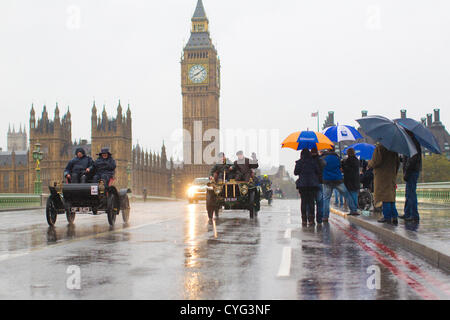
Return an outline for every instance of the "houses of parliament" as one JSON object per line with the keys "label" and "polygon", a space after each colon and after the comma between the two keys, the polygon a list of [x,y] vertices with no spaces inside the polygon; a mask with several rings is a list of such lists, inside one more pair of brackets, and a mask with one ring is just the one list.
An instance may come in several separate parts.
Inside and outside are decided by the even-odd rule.
{"label": "houses of parliament", "polygon": [[[134,194],[142,194],[145,190],[148,195],[161,196],[182,196],[185,184],[197,176],[207,176],[210,168],[202,160],[193,164],[188,160],[184,166],[175,166],[172,159],[168,159],[164,142],[159,153],[145,151],[142,146],[132,144],[132,119],[130,106],[124,111],[119,100],[115,117],[108,116],[105,108],[100,112],[94,102],[91,108],[91,141],[82,140],[72,141],[72,123],[70,110],[62,116],[57,103],[52,118],[45,105],[39,116],[32,104],[30,111],[28,137],[26,129],[21,127],[17,132],[14,128],[8,131],[8,147],[6,151],[0,150],[0,193],[33,193],[36,176],[36,163],[33,157],[34,146],[39,142],[43,157],[40,166],[40,175],[44,192],[47,186],[63,179],[62,175],[68,161],[73,158],[76,148],[81,147],[94,159],[102,147],[108,147],[116,161],[117,166],[115,176],[116,184],[120,187],[130,187]],[[202,143],[202,152],[205,147],[202,138],[206,130],[214,128],[219,129],[220,63],[217,52],[212,43],[209,31],[209,23],[202,1],[198,0],[191,22],[192,26],[190,39],[183,49],[183,56],[181,60],[181,80],[183,104],[182,109],[183,127],[190,137],[184,137],[184,154],[186,159],[197,143]],[[194,130],[196,120],[202,124],[199,134]]]}

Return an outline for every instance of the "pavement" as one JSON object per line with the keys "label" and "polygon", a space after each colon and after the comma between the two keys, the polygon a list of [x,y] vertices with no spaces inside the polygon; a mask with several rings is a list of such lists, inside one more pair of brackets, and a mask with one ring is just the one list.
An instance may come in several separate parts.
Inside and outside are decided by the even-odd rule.
{"label": "pavement", "polygon": [[[406,222],[400,218],[397,226],[390,224],[381,224],[376,221],[383,216],[382,214],[369,211],[362,212],[361,216],[348,216],[348,210],[342,209],[342,207],[332,206],[330,211],[333,213],[345,218],[351,223],[371,231],[383,237],[388,240],[395,241],[407,249],[423,257],[436,266],[450,273],[450,207],[443,205],[419,204],[420,222]],[[404,203],[397,202],[397,209],[401,215]]]}
{"label": "pavement", "polygon": [[152,201],[131,203],[130,223],[124,224],[119,216],[114,227],[110,227],[104,214],[96,216],[77,213],[74,225],[68,225],[64,215],[59,215],[55,227],[47,227],[44,209],[0,213],[0,299],[159,299],[163,300],[182,299],[213,299],[260,300],[264,299],[305,300],[327,299],[338,300],[355,299],[359,300],[392,299],[404,300],[419,299],[450,299],[450,280],[449,273],[399,245],[372,232],[354,225],[341,216],[332,215],[328,224],[302,227],[300,216],[300,202],[296,200],[275,200],[271,207],[264,201],[257,219],[250,219],[247,211],[237,210],[220,212],[220,217],[209,224],[204,202],[189,204],[185,201]]}

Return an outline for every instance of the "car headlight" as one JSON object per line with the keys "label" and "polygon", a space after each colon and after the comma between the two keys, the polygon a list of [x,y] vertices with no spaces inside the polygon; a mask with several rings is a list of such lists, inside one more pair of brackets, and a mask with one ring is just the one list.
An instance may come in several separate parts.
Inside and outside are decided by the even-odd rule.
{"label": "car headlight", "polygon": [[195,196],[196,190],[197,188],[193,186],[191,186],[188,190],[188,197],[191,198]]}
{"label": "car headlight", "polygon": [[222,186],[218,185],[214,187],[214,192],[217,196],[218,195],[222,192]]}
{"label": "car headlight", "polygon": [[248,192],[249,188],[248,190],[248,185],[243,184],[243,185],[240,186],[240,190],[241,194],[245,196]]}

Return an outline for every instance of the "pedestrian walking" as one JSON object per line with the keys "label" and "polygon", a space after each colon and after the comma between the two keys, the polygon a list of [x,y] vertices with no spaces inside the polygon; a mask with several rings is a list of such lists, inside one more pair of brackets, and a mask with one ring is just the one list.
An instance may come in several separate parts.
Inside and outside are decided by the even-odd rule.
{"label": "pedestrian walking", "polygon": [[418,203],[416,190],[419,177],[422,166],[422,162],[421,147],[417,140],[411,132],[407,130],[407,132],[411,137],[417,149],[418,153],[411,157],[404,156],[402,159],[403,169],[403,178],[406,184],[405,192],[405,196],[404,215],[398,217],[407,221],[419,221],[420,219],[418,209]]}
{"label": "pedestrian walking", "polygon": [[323,222],[328,222],[330,207],[330,201],[333,190],[336,189],[344,196],[350,209],[350,215],[359,215],[356,205],[350,195],[343,181],[343,176],[341,170],[341,162],[338,154],[334,152],[334,148],[325,152],[322,156],[322,158],[325,162],[325,166],[323,170],[323,191],[324,195],[323,210]]}
{"label": "pedestrian walking", "polygon": [[352,147],[347,150],[347,158],[342,161],[343,172],[344,176],[344,183],[346,187],[349,192],[351,197],[356,205],[358,204],[358,195],[360,187],[360,179],[359,174],[360,168],[359,166],[360,162],[356,156],[355,150]]}
{"label": "pedestrian walking", "polygon": [[400,163],[398,153],[387,150],[382,144],[378,143],[374,151],[372,159],[369,161],[368,166],[373,168],[374,178],[374,193],[375,203],[382,202],[382,209],[383,217],[377,222],[384,223],[389,223],[398,224],[398,213],[395,205],[396,191],[396,179]]}
{"label": "pedestrian walking", "polygon": [[302,225],[305,226],[309,223],[309,225],[314,225],[315,211],[315,201],[319,183],[320,168],[316,160],[314,160],[309,149],[305,148],[301,150],[301,158],[296,161],[294,175],[300,176],[296,182],[296,185],[301,197],[301,207]]}

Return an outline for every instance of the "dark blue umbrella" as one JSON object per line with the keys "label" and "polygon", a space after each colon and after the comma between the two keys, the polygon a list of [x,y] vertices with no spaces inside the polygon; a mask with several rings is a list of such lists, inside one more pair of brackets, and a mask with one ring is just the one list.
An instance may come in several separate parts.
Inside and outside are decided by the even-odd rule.
{"label": "dark blue umbrella", "polygon": [[423,146],[432,152],[439,154],[441,154],[441,150],[439,145],[435,137],[431,131],[422,124],[422,123],[410,118],[401,118],[399,119],[395,119],[394,121],[403,127],[412,132],[415,137],[419,143],[419,144]]}
{"label": "dark blue umbrella", "polygon": [[355,151],[357,157],[358,155],[361,160],[371,160],[372,158],[373,153],[375,149],[375,146],[371,144],[363,143],[358,143],[351,145],[344,149],[344,153],[347,153],[348,148],[353,148]]}
{"label": "dark blue umbrella", "polygon": [[376,141],[380,142],[386,149],[411,157],[417,153],[417,150],[413,141],[403,127],[391,120],[382,116],[371,115],[373,116],[368,116],[355,120],[360,124],[361,128],[365,133]]}

